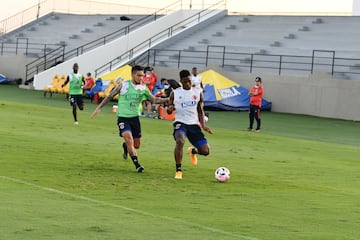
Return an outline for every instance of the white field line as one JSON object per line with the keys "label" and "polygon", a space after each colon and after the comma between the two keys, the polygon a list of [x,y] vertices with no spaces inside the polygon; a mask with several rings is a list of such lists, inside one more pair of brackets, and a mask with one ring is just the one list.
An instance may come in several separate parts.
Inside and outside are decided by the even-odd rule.
{"label": "white field line", "polygon": [[250,240],[260,240],[260,239],[240,234],[233,233],[214,228],[194,223],[187,221],[166,216],[161,215],[157,215],[147,212],[128,207],[121,205],[110,203],[94,199],[71,193],[61,191],[56,189],[45,187],[38,185],[25,181],[18,179],[13,178],[4,176],[0,176],[0,178],[9,181],[18,183],[40,189],[46,191],[55,193],[73,198],[83,200],[89,202],[106,206],[110,206],[116,208],[118,208],[132,212],[147,216],[150,216],[155,218],[167,220],[180,223],[192,227],[196,227],[211,232],[218,233],[234,237],[241,239]]}

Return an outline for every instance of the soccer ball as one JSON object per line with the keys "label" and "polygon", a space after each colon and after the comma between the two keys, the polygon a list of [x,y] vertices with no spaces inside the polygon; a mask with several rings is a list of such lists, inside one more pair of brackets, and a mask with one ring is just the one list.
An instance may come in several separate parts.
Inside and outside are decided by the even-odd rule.
{"label": "soccer ball", "polygon": [[224,167],[218,167],[220,168],[216,169],[215,173],[215,177],[218,182],[227,182],[230,178],[230,170],[228,168]]}

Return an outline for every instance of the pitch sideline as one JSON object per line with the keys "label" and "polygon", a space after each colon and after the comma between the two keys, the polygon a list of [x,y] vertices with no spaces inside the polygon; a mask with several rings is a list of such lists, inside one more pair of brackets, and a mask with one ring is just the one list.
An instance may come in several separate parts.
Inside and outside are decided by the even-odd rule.
{"label": "pitch sideline", "polygon": [[230,236],[236,237],[241,239],[250,240],[260,240],[260,239],[239,234],[237,234],[206,226],[178,219],[172,218],[167,216],[157,215],[147,212],[127,207],[122,205],[114,204],[94,199],[71,193],[61,191],[56,189],[45,187],[21,180],[5,176],[0,176],[1,179],[7,180],[13,182],[18,183],[40,189],[44,191],[51,192],[70,197],[106,206],[110,206],[115,208],[119,208],[125,210],[152,217],[162,219],[169,220],[174,222],[178,222],[192,227],[197,227],[211,232],[224,234]]}

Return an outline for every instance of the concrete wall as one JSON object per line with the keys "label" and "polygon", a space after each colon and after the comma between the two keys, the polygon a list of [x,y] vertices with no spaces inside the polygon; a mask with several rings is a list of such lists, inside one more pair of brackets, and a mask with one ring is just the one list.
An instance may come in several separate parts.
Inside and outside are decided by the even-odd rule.
{"label": "concrete wall", "polygon": [[[348,80],[343,80],[333,79],[329,74],[318,72],[308,77],[295,77],[267,75],[259,75],[263,80],[263,85],[265,89],[264,98],[272,102],[272,112],[278,112],[309,115],[323,117],[349,120],[360,121],[360,81]],[[216,67],[210,67],[214,70],[245,87],[249,88],[254,84],[254,80],[257,74],[252,74],[224,71]],[[160,77],[172,78],[179,81],[178,73],[180,69],[171,69],[160,67],[154,67]],[[207,69],[199,69],[201,72]]]}
{"label": "concrete wall", "polygon": [[29,58],[22,55],[18,55],[16,56],[4,56],[0,57],[0,73],[6,76],[7,78],[12,79],[16,79],[23,78],[25,75],[26,70],[25,66],[29,63],[34,60],[33,58]]}

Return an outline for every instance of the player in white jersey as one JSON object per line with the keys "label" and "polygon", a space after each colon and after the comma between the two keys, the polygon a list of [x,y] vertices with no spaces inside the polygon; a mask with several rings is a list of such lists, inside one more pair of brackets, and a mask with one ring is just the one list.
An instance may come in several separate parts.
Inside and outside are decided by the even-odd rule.
{"label": "player in white jersey", "polygon": [[197,67],[193,67],[192,70],[191,80],[192,82],[192,87],[193,87],[201,91],[203,91],[203,88],[202,79],[198,72]]}
{"label": "player in white jersey", "polygon": [[194,147],[189,147],[188,150],[192,164],[197,166],[197,154],[207,156],[209,153],[209,146],[207,140],[202,132],[201,128],[212,135],[212,131],[209,127],[205,126],[203,106],[203,94],[201,90],[192,87],[191,76],[190,72],[187,70],[182,70],[180,73],[180,80],[182,87],[174,90],[170,95],[170,102],[167,111],[170,115],[175,110],[175,119],[173,125],[174,126],[173,135],[176,142],[174,152],[176,167],[175,179],[182,179],[182,165],[183,149],[186,137]]}

